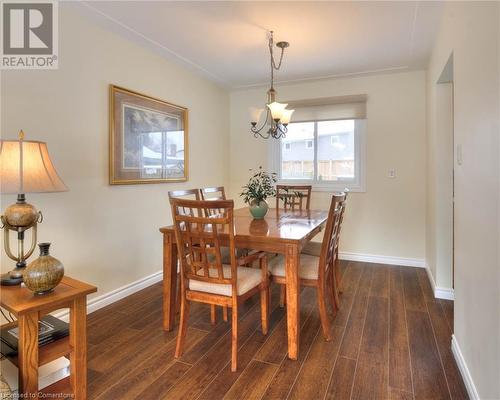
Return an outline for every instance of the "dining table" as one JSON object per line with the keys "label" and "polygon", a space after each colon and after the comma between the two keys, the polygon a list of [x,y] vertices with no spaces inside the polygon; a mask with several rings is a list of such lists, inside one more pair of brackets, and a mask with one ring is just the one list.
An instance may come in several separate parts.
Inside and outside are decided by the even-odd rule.
{"label": "dining table", "polygon": [[[264,219],[254,219],[247,208],[234,209],[235,248],[263,251],[273,254],[280,254],[284,255],[286,286],[286,309],[288,344],[288,357],[293,360],[297,360],[299,352],[300,318],[300,283],[299,272],[300,254],[305,245],[322,230],[327,221],[328,210],[269,209]],[[174,225],[160,228],[163,238],[163,329],[169,331],[173,329],[176,311],[178,263],[178,255],[176,246]],[[226,234],[220,233],[221,245],[228,245],[230,237]]]}

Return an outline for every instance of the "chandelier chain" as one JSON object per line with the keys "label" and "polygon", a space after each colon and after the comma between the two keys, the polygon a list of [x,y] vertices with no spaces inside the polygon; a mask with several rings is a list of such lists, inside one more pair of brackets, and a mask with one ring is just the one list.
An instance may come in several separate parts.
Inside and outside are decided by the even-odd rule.
{"label": "chandelier chain", "polygon": [[274,56],[273,43],[274,45],[273,35],[273,31],[270,31],[270,35],[268,44],[269,46],[270,55],[271,77],[271,88],[273,88],[274,80],[274,70],[279,70],[282,64],[282,62],[284,54],[284,48],[281,48],[281,51],[279,61],[277,65]]}

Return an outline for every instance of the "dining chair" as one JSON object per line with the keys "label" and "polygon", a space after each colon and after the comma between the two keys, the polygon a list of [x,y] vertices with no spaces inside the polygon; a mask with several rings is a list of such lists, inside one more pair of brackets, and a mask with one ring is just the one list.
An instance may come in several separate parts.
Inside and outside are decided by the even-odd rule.
{"label": "dining chair", "polygon": [[[276,210],[282,208],[286,210],[290,208],[290,209],[294,210],[297,205],[300,211],[304,209],[304,199],[305,201],[305,210],[310,210],[310,205],[312,186],[310,185],[276,185]],[[280,291],[280,308],[285,306],[286,290],[285,286],[281,286]],[[280,201],[283,201],[283,207],[280,207]]]}
{"label": "dining chair", "polygon": [[[186,189],[184,190],[177,190],[168,192],[169,199],[176,198],[182,198],[186,199],[200,200],[200,189]],[[176,313],[180,312],[181,294],[180,287],[179,287],[176,294]],[[216,317],[215,319],[216,311],[214,305],[211,309],[211,323],[214,324],[216,323]],[[181,211],[186,214],[190,214],[194,211],[189,209],[185,209]],[[180,280],[177,281],[180,282]]]}
{"label": "dining chair", "polygon": [[342,276],[340,272],[339,259],[339,246],[341,229],[345,210],[347,202],[347,198],[349,194],[349,189],[345,188],[343,192],[345,196],[345,198],[341,205],[341,209],[339,225],[338,230],[338,239],[335,243],[335,263],[334,267],[337,286],[338,289],[336,294],[337,298],[337,302],[339,306],[339,294],[342,294],[341,288],[341,284]]}
{"label": "dining chair", "polygon": [[[230,200],[201,201],[170,198],[179,258],[181,262],[181,313],[175,353],[175,359],[182,356],[191,302],[226,306],[232,308],[232,342],[231,371],[237,371],[238,329],[238,305],[251,296],[260,293],[262,334],[266,335],[268,330],[269,296],[269,279],[266,252],[256,252],[242,259],[237,259],[235,246],[234,209],[234,202]],[[229,236],[229,247],[231,256],[230,265],[223,264],[221,257],[221,234]],[[260,269],[248,268],[240,266],[259,259]],[[197,217],[194,212],[188,214],[184,213],[184,209],[198,210]],[[199,212],[204,210],[210,210],[207,216]]]}
{"label": "dining chair", "polygon": [[207,200],[211,201],[218,200],[226,200],[225,188],[222,186],[218,186],[220,187],[213,187],[201,188],[200,191],[201,200]]}
{"label": "dining chair", "polygon": [[[319,257],[301,253],[300,258],[299,270],[300,284],[304,286],[311,286],[317,288],[317,298],[323,334],[326,340],[331,340],[330,327],[326,304],[327,297],[332,304],[332,312],[335,313],[338,308],[338,297],[336,277],[334,271],[336,260],[336,244],[339,239],[339,232],[342,212],[345,207],[345,193],[332,196],[326,227],[325,229]],[[280,256],[270,260],[269,267],[272,281],[284,286],[286,283],[284,258]]]}
{"label": "dining chair", "polygon": [[[176,198],[184,198],[184,199],[188,198],[196,200],[200,200],[200,193],[199,189],[187,189],[185,190],[181,190],[169,191],[168,193],[169,199]],[[184,213],[192,212],[192,210],[183,210]]]}
{"label": "dining chair", "polygon": [[[276,185],[276,209],[282,208],[286,209],[290,209],[294,210],[297,206],[299,210],[310,210],[310,205],[312,186],[310,185]],[[280,207],[280,201],[284,202],[283,203],[283,207]],[[305,199],[305,205],[303,204]]]}
{"label": "dining chair", "polygon": [[[213,201],[218,200],[226,200],[225,188],[222,186],[217,187],[212,187],[202,188],[198,191],[200,191],[201,200]],[[222,256],[222,261],[225,265],[230,263],[230,257],[229,250],[226,246],[221,248]],[[228,320],[228,310],[227,306],[223,306],[223,319],[226,323]],[[212,324],[216,324],[216,317],[215,308],[214,306],[211,315],[211,320]],[[212,213],[216,213],[221,210],[217,210],[214,209],[210,210],[205,210],[206,215],[208,216]],[[243,256],[244,254],[237,249],[237,256]]]}
{"label": "dining chair", "polygon": [[[206,194],[207,193],[212,193],[217,191],[213,189],[219,189],[223,196],[222,200],[226,200],[225,197],[224,187],[219,187],[215,188],[193,189],[170,191],[168,192],[169,198],[188,198],[196,200],[205,200],[204,195],[204,191],[207,190]],[[210,320],[212,325],[216,325],[216,306],[211,304],[210,311]],[[229,263],[229,251],[223,247],[223,263]],[[223,319],[226,323],[228,320],[228,309],[224,305],[223,310]],[[177,295],[177,311],[179,311],[180,305],[180,299],[181,293],[179,288]],[[193,213],[193,210],[187,209],[182,211],[186,214]],[[210,215],[208,210],[197,210],[197,212],[203,212],[207,215]],[[213,210],[214,212],[217,210]]]}

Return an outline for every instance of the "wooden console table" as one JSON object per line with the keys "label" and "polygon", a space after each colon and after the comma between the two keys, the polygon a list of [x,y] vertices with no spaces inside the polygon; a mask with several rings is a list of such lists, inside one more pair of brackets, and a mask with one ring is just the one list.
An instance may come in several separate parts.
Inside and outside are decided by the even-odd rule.
{"label": "wooden console table", "polygon": [[[37,398],[38,390],[38,367],[68,354],[70,358],[70,383],[72,392],[76,400],[86,400],[87,394],[87,358],[86,321],[86,295],[97,291],[96,287],[65,276],[59,285],[50,293],[43,295],[34,295],[27,287],[15,286],[3,286],[1,291],[0,300],[1,306],[16,316],[19,326],[19,347],[18,357],[10,358],[19,368],[19,393],[28,398]],[[70,308],[70,336],[41,347],[38,346],[38,322],[44,315],[62,308]]]}

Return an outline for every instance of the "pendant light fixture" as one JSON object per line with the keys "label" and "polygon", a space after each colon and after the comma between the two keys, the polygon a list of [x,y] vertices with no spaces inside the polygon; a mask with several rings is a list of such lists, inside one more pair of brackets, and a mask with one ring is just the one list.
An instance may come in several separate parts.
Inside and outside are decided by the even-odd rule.
{"label": "pendant light fixture", "polygon": [[[280,69],[282,62],[285,49],[291,45],[287,42],[281,41],[276,43],[276,47],[281,48],[281,53],[277,64],[274,58],[274,50],[273,31],[270,31],[269,39],[269,43],[271,74],[270,88],[267,92],[267,103],[265,109],[251,108],[251,131],[255,137],[261,137],[265,139],[272,138],[279,139],[287,134],[287,128],[294,110],[286,109],[287,105],[276,101],[276,92],[274,88],[274,71]],[[266,116],[262,126],[257,127],[261,115],[265,110]]]}

